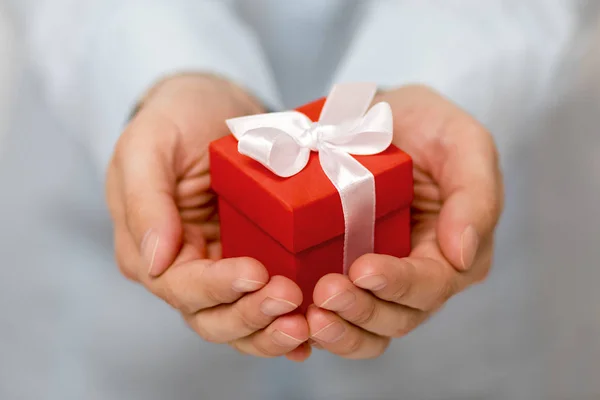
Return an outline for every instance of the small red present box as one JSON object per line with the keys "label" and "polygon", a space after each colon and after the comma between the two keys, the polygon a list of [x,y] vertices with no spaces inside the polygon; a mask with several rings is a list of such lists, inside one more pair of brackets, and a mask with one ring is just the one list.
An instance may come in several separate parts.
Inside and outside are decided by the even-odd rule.
{"label": "small red present box", "polygon": [[[312,302],[314,288],[319,279],[328,273],[343,273],[345,220],[339,193],[323,171],[317,153],[312,152],[307,165],[302,171],[290,177],[283,178],[276,175],[260,163],[238,151],[238,142],[232,134],[212,143],[210,149],[212,188],[217,193],[221,227],[222,255],[226,258],[247,256],[256,259],[265,265],[271,276],[282,275],[294,280],[303,291],[304,300],[300,310],[304,311]],[[413,196],[412,160],[407,154],[391,144],[387,149],[379,154],[353,157],[371,172],[375,179],[375,194],[374,253],[405,257],[410,253],[410,206]],[[321,99],[296,109],[314,121],[319,118],[325,99]]]}

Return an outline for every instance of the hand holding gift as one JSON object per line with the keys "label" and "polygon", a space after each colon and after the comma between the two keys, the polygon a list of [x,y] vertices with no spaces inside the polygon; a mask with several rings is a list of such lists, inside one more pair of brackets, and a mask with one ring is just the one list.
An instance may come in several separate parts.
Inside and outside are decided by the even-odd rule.
{"label": "hand holding gift", "polygon": [[[375,186],[374,223],[372,208],[363,208],[358,214],[360,223],[373,238],[372,248],[348,249],[347,220],[352,223],[354,192],[334,185],[309,143],[309,160],[295,176],[280,177],[258,162],[238,152],[237,143],[226,127],[224,120],[265,112],[252,97],[228,82],[200,75],[170,78],[152,90],[119,142],[108,172],[107,197],[114,223],[117,259],[123,273],[178,309],[193,329],[206,340],[228,344],[245,353],[265,357],[284,355],[299,361],[310,355],[309,334],[316,346],[348,358],[367,358],[382,354],[390,339],[411,331],[455,293],[484,278],[490,266],[494,230],[502,204],[502,185],[495,148],[489,134],[474,120],[435,93],[421,87],[409,87],[377,95],[375,102],[388,102],[392,117],[393,147],[361,155],[343,148],[345,154],[357,161],[374,176],[365,180]],[[220,220],[224,223],[222,233],[211,188],[211,173],[215,188],[224,167],[237,184],[224,187],[232,193],[221,197]],[[323,100],[300,109],[315,120],[319,118]],[[261,262],[234,254],[261,250],[266,258]],[[295,147],[281,161],[291,156],[305,164],[306,152]],[[220,151],[209,175],[208,144],[214,141],[213,154]],[[291,313],[302,303],[309,306],[305,316]],[[237,180],[239,171],[263,177]],[[290,208],[281,205],[285,196],[296,201]],[[377,125],[376,134],[388,133],[385,123]],[[292,183],[306,175],[308,187]],[[225,254],[234,258],[221,258],[222,237]],[[310,135],[320,132],[310,123]],[[238,168],[251,161],[252,168]],[[356,109],[367,110],[359,101]]]}
{"label": "hand holding gift", "polygon": [[[304,293],[304,307],[315,301],[308,309],[307,316],[313,344],[349,358],[367,358],[380,355],[393,337],[405,335],[424,321],[453,295],[485,277],[490,267],[493,247],[493,234],[502,207],[503,193],[497,155],[491,136],[472,118],[434,92],[421,87],[408,87],[378,95],[375,106],[366,112],[374,93],[374,87],[362,84],[338,85],[326,100],[309,104],[299,110],[318,123],[313,123],[305,116],[292,112],[238,118],[227,122],[239,143],[231,136],[212,144],[213,184],[220,197],[223,247],[225,256],[249,255],[261,261],[273,275],[284,275],[296,281]],[[395,146],[388,147],[393,138],[394,143],[414,157],[414,200],[413,193],[413,161]],[[410,216],[408,208],[412,204],[412,250],[409,242]],[[348,153],[363,155],[352,158]]]}
{"label": "hand holding gift", "polygon": [[494,245],[494,232],[503,207],[503,185],[497,151],[490,134],[471,117],[436,93],[424,87],[415,86],[403,88],[380,94],[375,101],[388,101],[394,113],[394,143],[412,156],[414,164],[414,199],[412,203],[412,247],[409,257],[403,259],[384,255],[365,255],[352,265],[347,276],[336,274],[326,276],[319,281],[314,291],[314,306],[308,310],[307,318],[315,345],[347,358],[371,358],[382,354],[392,338],[401,337],[418,326],[441,307],[451,296],[484,279],[490,269]]}
{"label": "hand holding gift", "polygon": [[[186,321],[203,339],[217,343],[226,343],[245,353],[258,356],[277,356],[286,354],[308,340],[308,327],[305,317],[300,315],[286,315],[302,302],[302,292],[292,280],[280,276],[271,278],[262,264],[249,258],[222,259],[219,226],[214,195],[210,190],[208,147],[210,142],[229,133],[224,122],[227,118],[263,112],[258,102],[235,85],[217,78],[196,74],[172,77],[155,86],[141,104],[139,111],[120,138],[108,171],[106,192],[108,203],[114,223],[116,259],[124,275],[144,285],[148,290],[180,311]],[[291,356],[304,351],[304,345]]]}

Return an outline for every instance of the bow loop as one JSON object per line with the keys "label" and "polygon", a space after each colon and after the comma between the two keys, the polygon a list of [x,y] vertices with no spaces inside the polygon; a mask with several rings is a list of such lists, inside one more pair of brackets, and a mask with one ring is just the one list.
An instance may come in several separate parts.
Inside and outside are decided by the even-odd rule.
{"label": "bow loop", "polygon": [[233,135],[238,140],[247,133],[252,130],[266,128],[276,128],[293,137],[299,137],[303,132],[311,127],[312,121],[305,115],[296,111],[280,112],[245,116],[226,120],[226,124]]}
{"label": "bow loop", "polygon": [[280,177],[290,177],[300,172],[307,165],[310,154],[310,149],[299,145],[294,138],[281,129],[269,127],[263,127],[250,130],[241,136],[238,145],[239,152],[256,160]]}
{"label": "bow loop", "polygon": [[393,125],[392,110],[388,103],[382,102],[372,107],[362,119],[346,122],[345,126],[342,125],[332,136],[327,138],[327,142],[335,146],[337,149],[353,155],[371,155],[381,153],[391,145],[393,137]]}

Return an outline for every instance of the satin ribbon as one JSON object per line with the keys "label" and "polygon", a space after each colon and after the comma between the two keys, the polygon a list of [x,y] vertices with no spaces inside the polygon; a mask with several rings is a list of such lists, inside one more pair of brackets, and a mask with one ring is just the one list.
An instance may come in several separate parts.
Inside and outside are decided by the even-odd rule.
{"label": "satin ribbon", "polygon": [[306,115],[296,111],[269,113],[230,119],[226,121],[229,128],[238,141],[238,152],[255,159],[279,177],[290,177],[302,171],[308,163],[311,151],[318,151],[321,167],[340,195],[345,223],[343,269],[345,274],[356,259],[363,255],[374,251],[374,236],[376,200],[375,193],[375,179],[371,172],[350,155],[373,155],[384,151],[390,146],[393,136],[393,118],[389,103],[381,102],[368,109],[376,93],[376,85],[361,83],[335,85],[328,96],[318,122],[313,123]]}

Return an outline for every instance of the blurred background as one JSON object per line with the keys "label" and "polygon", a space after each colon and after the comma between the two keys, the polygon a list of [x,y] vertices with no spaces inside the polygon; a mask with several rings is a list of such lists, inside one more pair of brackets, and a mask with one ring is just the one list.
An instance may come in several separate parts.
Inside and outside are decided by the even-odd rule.
{"label": "blurred background", "polygon": [[15,75],[17,59],[15,52],[15,40],[13,29],[11,22],[5,9],[3,4],[0,3],[0,60],[3,60],[0,63],[0,153],[2,150],[2,142],[8,123],[10,100],[12,96],[12,85],[15,80]]}
{"label": "blurred background", "polygon": [[[500,148],[506,183],[507,205],[499,231],[495,266],[487,282],[455,297],[435,319],[392,346],[382,359],[362,362],[347,362],[319,353],[303,365],[238,357],[229,350],[201,343],[169,308],[120,276],[113,262],[111,228],[104,204],[102,178],[89,161],[90,155],[78,136],[51,112],[41,83],[23,51],[26,40],[17,33],[5,4],[0,0],[0,269],[0,399],[232,399],[236,398],[311,399],[541,399],[585,400],[600,399],[600,81],[600,15],[594,2],[577,2],[582,8],[571,16],[545,15],[549,30],[540,29],[524,47],[440,89],[483,121],[494,133]],[[284,97],[290,107],[319,93],[318,89],[307,89],[293,71],[277,78],[288,85]],[[521,34],[508,6],[523,2],[492,2],[505,12],[503,25],[515,23],[508,31]],[[454,60],[450,55],[432,73],[442,74]],[[560,1],[536,2],[558,11]],[[454,31],[453,25],[435,27],[435,19],[430,29]],[[430,28],[415,25],[411,31]],[[454,2],[457,8],[469,2]]]}

